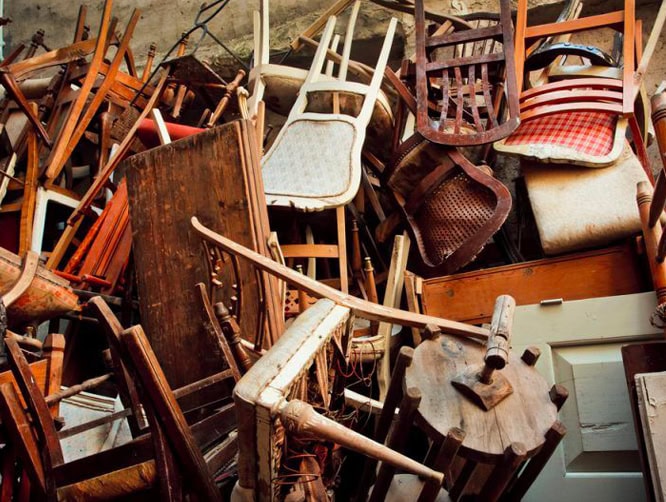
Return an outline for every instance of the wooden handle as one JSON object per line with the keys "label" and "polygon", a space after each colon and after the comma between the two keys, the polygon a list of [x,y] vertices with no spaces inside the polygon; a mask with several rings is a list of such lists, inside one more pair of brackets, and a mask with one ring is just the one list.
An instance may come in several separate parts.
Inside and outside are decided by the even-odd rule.
{"label": "wooden handle", "polygon": [[660,224],[651,227],[649,224],[649,216],[652,198],[652,190],[648,182],[641,182],[637,184],[637,203],[641,221],[644,243],[652,278],[654,288],[656,292],[659,304],[666,302],[666,262],[657,260],[657,249],[662,236],[662,228]]}
{"label": "wooden handle", "polygon": [[507,364],[509,359],[510,343],[511,334],[516,303],[512,296],[506,295],[497,297],[491,322],[490,334],[488,339],[485,360],[486,366],[495,369],[502,369]]}
{"label": "wooden handle", "polygon": [[652,112],[651,116],[655,131],[655,134],[659,147],[660,156],[665,169],[666,167],[666,91],[653,95],[651,99],[651,106]]}
{"label": "wooden handle", "polygon": [[427,479],[442,483],[444,475],[391,449],[345,427],[337,422],[317,413],[311,405],[299,400],[293,400],[283,404],[280,410],[280,419],[289,433],[319,439],[332,441],[350,449],[398,468]]}

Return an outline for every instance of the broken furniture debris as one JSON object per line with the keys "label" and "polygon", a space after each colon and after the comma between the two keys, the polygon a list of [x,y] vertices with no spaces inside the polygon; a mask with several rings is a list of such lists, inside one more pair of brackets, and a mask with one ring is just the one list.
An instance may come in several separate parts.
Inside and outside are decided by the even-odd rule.
{"label": "broken furniture debris", "polygon": [[[216,0],[195,12],[192,26],[173,39],[140,46],[142,22],[153,10],[125,12],[107,0],[95,15],[82,5],[67,41],[57,48],[46,26],[11,47],[0,64],[0,318],[0,496],[1,500],[181,499],[262,501],[391,500],[555,500],[561,491],[573,500],[602,483],[608,499],[662,498],[664,491],[664,342],[657,340],[666,325],[666,240],[662,228],[666,191],[666,83],[654,92],[650,85],[666,14],[666,1],[653,10],[622,0],[620,11],[570,0],[544,8],[501,0],[491,12],[443,11],[421,0],[338,0],[309,15],[285,44],[280,0],[260,0],[246,9],[255,33],[244,33],[248,50],[219,36],[218,25],[235,22],[230,0]],[[562,312],[582,312],[581,300],[615,307],[606,317],[590,311],[573,320]],[[609,317],[636,328],[606,337],[599,325]],[[653,290],[656,307],[651,319],[635,306]],[[562,320],[601,335],[570,333]],[[62,411],[80,405],[95,408],[95,414]],[[72,455],[72,437],[88,444]],[[612,396],[597,389],[620,382]],[[15,17],[9,28],[32,21]]]}

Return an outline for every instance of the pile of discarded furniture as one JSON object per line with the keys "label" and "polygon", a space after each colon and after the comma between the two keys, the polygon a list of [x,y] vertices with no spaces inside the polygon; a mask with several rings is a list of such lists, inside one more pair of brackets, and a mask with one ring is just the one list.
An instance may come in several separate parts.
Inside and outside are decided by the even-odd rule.
{"label": "pile of discarded furniture", "polygon": [[[250,63],[236,57],[238,72],[225,79],[197,55],[196,37],[208,35],[227,50],[206,25],[227,5],[225,0],[202,6],[193,24],[158,63],[154,44],[138,69],[130,41],[142,14],[135,9],[121,34],[110,0],[105,0],[96,33],[86,8],[81,6],[71,45],[51,50],[43,30],[0,62],[0,294],[0,471],[1,500],[138,498],[222,500],[519,500],[528,492],[568,432],[560,413],[569,391],[539,371],[540,347],[511,350],[516,306],[657,291],[654,325],[666,326],[666,241],[661,228],[666,192],[666,90],[649,99],[643,80],[666,18],[666,2],[662,2],[646,41],[633,0],[623,0],[621,10],[588,16],[578,0],[568,0],[558,18],[541,25],[528,18],[527,0],[498,2],[498,12],[455,16],[426,9],[423,0],[371,0],[382,7],[413,16],[415,54],[400,61],[395,55],[397,20],[391,17],[371,66],[352,44],[362,1],[339,0],[291,43],[289,54],[278,63],[270,52],[269,1],[261,0],[254,16],[254,50]],[[647,342],[623,348],[648,494],[664,493],[663,424],[654,426],[654,396],[666,371],[664,342]],[[513,190],[493,172],[510,158],[518,158],[520,175]],[[579,33],[610,33],[609,49],[577,42]],[[656,137],[664,168],[651,165],[647,147]],[[309,69],[288,65],[290,54],[312,54]],[[88,420],[71,402],[102,410]]]}

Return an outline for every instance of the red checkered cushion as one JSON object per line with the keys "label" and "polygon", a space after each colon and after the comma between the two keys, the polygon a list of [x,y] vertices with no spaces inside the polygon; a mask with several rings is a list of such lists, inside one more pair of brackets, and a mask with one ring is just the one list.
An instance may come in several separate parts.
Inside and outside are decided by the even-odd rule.
{"label": "red checkered cushion", "polygon": [[615,114],[600,112],[566,112],[540,117],[521,123],[518,129],[505,140],[505,144],[515,146],[527,144],[550,144],[570,148],[580,153],[592,156],[601,156],[608,155],[613,147],[617,118]]}

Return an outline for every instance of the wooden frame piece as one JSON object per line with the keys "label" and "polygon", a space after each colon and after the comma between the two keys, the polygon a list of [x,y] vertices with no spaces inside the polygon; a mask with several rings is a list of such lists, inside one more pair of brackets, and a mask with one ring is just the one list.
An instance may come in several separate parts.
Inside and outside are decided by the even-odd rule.
{"label": "wooden frame piece", "polygon": [[332,300],[337,304],[351,309],[355,315],[371,320],[381,321],[424,329],[429,324],[438,326],[445,332],[455,335],[485,340],[488,335],[488,330],[435,317],[412,313],[393,308],[377,305],[343,293],[273,261],[226,238],[210,230],[201,224],[196,217],[192,217],[191,222],[196,233],[206,241],[220,248],[226,252],[251,261],[254,266],[268,273],[297,286],[307,293],[318,298],[327,298]]}
{"label": "wooden frame piece", "polygon": [[[469,146],[491,143],[506,137],[519,126],[518,91],[515,78],[513,33],[509,0],[500,0],[500,16],[497,26],[466,30],[430,37],[426,36],[425,16],[423,0],[416,0],[416,129],[424,138],[437,143],[454,146]],[[475,44],[489,39],[502,42],[502,51],[497,51],[494,44],[490,46],[494,52],[486,53],[484,44],[484,54],[461,56],[457,54],[444,60],[430,58],[440,49],[454,49],[461,44]],[[433,79],[441,79],[441,102],[437,109],[439,113],[439,126],[433,127],[430,115],[431,85]],[[506,92],[507,112],[504,118],[496,108],[496,94]],[[453,132],[449,132],[448,116],[452,110],[451,103],[455,109]],[[472,116],[472,123],[463,119],[463,113]],[[484,99],[484,105],[478,106],[479,98]],[[482,112],[487,117],[484,124],[481,116]]]}

